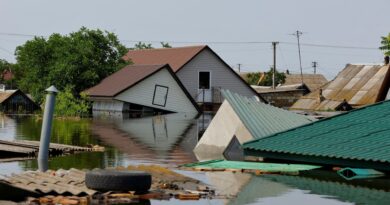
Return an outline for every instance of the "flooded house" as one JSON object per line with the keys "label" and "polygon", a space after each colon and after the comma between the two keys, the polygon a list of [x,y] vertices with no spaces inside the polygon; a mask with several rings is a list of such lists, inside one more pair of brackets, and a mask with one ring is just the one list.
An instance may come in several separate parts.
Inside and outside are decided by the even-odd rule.
{"label": "flooded house", "polygon": [[97,85],[85,91],[92,102],[93,100],[93,112],[119,112],[132,113],[138,116],[146,114],[169,113],[185,112],[192,113],[198,113],[200,110],[197,104],[177,77],[168,64],[163,65],[129,65],[104,79]]}
{"label": "flooded house", "polygon": [[271,87],[273,86],[258,86],[252,85],[252,89],[253,88],[265,99],[272,105],[276,107],[287,109],[291,107],[295,102],[303,96],[311,92],[310,91],[310,90],[306,84],[302,84],[298,83],[300,84],[283,85],[279,85],[274,88]]}
{"label": "flooded house", "polygon": [[385,100],[389,90],[390,84],[390,78],[389,65],[376,65],[354,64],[348,64],[336,77],[335,79],[324,85],[320,88],[302,97],[295,103],[291,106],[290,110],[319,111],[343,111],[368,105]]}
{"label": "flooded house", "polygon": [[241,95],[249,97],[257,96],[264,101],[257,93],[254,89],[249,86],[238,74],[209,47],[205,45],[200,46],[195,46],[171,48],[131,50],[124,56],[124,59],[130,60],[136,65],[169,64],[191,96],[198,103],[218,107],[223,101],[223,97],[221,94],[221,89],[228,89]]}
{"label": "flooded house", "polygon": [[268,135],[289,129],[312,122],[314,119],[307,116],[301,115],[263,103],[258,101],[254,98],[248,98],[226,90],[222,90],[225,99],[223,103],[194,149],[196,156],[201,160],[218,159],[222,158],[238,160],[243,159],[243,152],[240,146],[244,143],[254,139],[259,139]]}
{"label": "flooded house", "polygon": [[260,157],[266,160],[281,160],[291,162],[321,164],[331,166],[351,167],[376,169],[390,171],[390,156],[388,144],[390,144],[390,100],[381,102],[338,115],[304,125],[282,132],[248,142],[243,145],[245,156]]}
{"label": "flooded house", "polygon": [[5,85],[0,85],[0,111],[4,113],[11,114],[28,114],[40,109],[40,106],[36,103],[30,97],[25,94],[20,90],[7,90],[5,89]]}

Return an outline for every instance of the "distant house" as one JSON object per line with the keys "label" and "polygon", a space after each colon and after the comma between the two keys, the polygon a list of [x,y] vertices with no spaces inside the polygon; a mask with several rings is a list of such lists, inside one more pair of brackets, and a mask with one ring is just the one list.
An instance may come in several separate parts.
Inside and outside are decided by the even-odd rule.
{"label": "distant house", "polygon": [[307,85],[305,84],[293,84],[291,85],[279,85],[274,88],[276,89],[274,89],[270,86],[258,86],[252,85],[252,89],[253,88],[265,99],[272,105],[276,107],[287,109],[289,108],[298,100],[303,96],[309,93],[310,91]]}
{"label": "distant house", "polygon": [[248,98],[231,92],[227,90],[222,90],[225,99],[222,105],[199,141],[194,151],[199,160],[219,159],[222,158],[240,160],[243,156],[243,152],[240,145],[251,140],[261,138],[271,134],[279,132],[303,125],[315,121],[312,118],[285,110],[260,102],[253,98]]}
{"label": "distant house", "polygon": [[129,65],[104,79],[97,85],[85,91],[89,97],[93,102],[93,112],[103,111],[126,112],[154,113],[177,112],[199,112],[199,108],[197,104],[191,97],[180,81],[173,72],[169,65]]}
{"label": "distant house", "polygon": [[302,76],[299,74],[286,74],[285,83],[284,81],[283,85],[293,85],[302,84],[302,80],[303,78],[303,83],[308,87],[310,91],[314,91],[316,90],[327,83],[329,81],[321,74],[303,74]]}
{"label": "distant house", "polygon": [[262,157],[263,159],[282,160],[291,162],[304,163],[324,164],[331,166],[366,168],[385,170],[390,171],[390,154],[389,150],[390,138],[390,101],[384,101],[378,103],[318,121],[279,133],[269,135],[264,138],[258,139],[245,143],[243,147],[246,156]]}
{"label": "distant house", "polygon": [[389,65],[360,65],[348,64],[336,77],[336,78],[318,89],[299,99],[291,108],[293,110],[327,111],[338,111],[347,110],[364,106],[379,102],[384,100],[389,90],[390,82],[390,78]]}
{"label": "distant house", "polygon": [[16,114],[14,113],[23,114],[28,114],[40,109],[40,106],[37,104],[29,97],[20,90],[5,90],[5,85],[0,85],[0,111],[7,114]]}
{"label": "distant house", "polygon": [[130,50],[124,57],[125,60],[130,60],[136,65],[169,64],[190,94],[195,101],[199,103],[209,103],[218,104],[222,103],[223,99],[220,92],[221,89],[227,89],[247,97],[258,96],[255,90],[250,87],[240,76],[211,49],[207,46],[192,46],[188,47],[169,48],[136,50]]}

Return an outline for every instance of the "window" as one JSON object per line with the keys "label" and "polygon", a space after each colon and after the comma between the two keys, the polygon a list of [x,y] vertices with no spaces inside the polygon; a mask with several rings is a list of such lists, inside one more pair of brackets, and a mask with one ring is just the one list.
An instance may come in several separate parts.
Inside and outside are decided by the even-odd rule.
{"label": "window", "polygon": [[153,95],[153,100],[152,104],[160,106],[165,107],[166,105],[168,90],[169,88],[165,86],[159,85],[155,85],[154,96]]}
{"label": "window", "polygon": [[199,89],[210,89],[210,72],[206,72],[202,71],[203,72],[199,72]]}

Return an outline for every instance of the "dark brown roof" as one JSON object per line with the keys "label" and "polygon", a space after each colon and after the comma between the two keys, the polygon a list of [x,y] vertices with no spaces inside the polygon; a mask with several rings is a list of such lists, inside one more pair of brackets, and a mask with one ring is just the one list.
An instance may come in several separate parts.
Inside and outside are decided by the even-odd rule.
{"label": "dark brown roof", "polygon": [[121,92],[132,86],[136,84],[142,80],[156,72],[165,67],[169,67],[166,65],[129,65],[111,75],[104,79],[98,84],[95,86],[84,91],[90,96],[114,97]]}
{"label": "dark brown roof", "polygon": [[134,64],[139,65],[146,65],[169,64],[174,72],[176,72],[197,55],[201,51],[207,47],[205,44],[200,46],[191,46],[187,47],[169,48],[150,49],[136,50],[130,50],[123,58],[126,60],[131,60]]}

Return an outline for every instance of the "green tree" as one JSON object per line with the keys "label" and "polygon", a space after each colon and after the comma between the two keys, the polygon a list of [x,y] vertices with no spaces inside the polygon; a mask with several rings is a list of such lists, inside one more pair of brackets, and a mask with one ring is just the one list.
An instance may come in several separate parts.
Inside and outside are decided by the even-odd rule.
{"label": "green tree", "polygon": [[132,50],[136,50],[149,49],[153,49],[152,44],[149,43],[149,44],[143,42],[139,42],[133,46],[135,47],[130,49]]}
{"label": "green tree", "polygon": [[382,46],[378,48],[381,49],[383,52],[384,50],[384,54],[387,56],[390,56],[390,33],[386,36],[382,36],[381,38],[381,42]]}
{"label": "green tree", "polygon": [[[135,44],[133,48],[129,48],[129,50],[135,50],[150,49],[154,49],[154,48],[151,43],[149,43],[139,42]],[[172,46],[167,42],[160,42],[162,48],[172,48]]]}
{"label": "green tree", "polygon": [[0,71],[8,70],[10,68],[11,64],[7,61],[3,59],[0,59]]}
{"label": "green tree", "polygon": [[167,42],[160,42],[160,43],[163,48],[172,48],[172,46]]}
{"label": "green tree", "polygon": [[56,116],[77,117],[89,116],[90,103],[87,99],[87,97],[85,93],[81,93],[79,98],[75,97],[72,92],[72,88],[68,86],[63,91],[59,92],[56,98],[55,112],[54,112]]}
{"label": "green tree", "polygon": [[[256,72],[248,73],[246,76],[246,82],[251,85],[255,85],[266,86],[272,86],[272,68],[270,68],[270,70],[263,75],[265,75],[261,82],[258,84],[259,80],[262,75],[262,73],[260,72]],[[285,75],[283,72],[278,72],[276,69],[275,76],[275,84],[283,84],[285,81],[286,76]]]}
{"label": "green tree", "polygon": [[82,91],[99,83],[101,80],[129,63],[124,61],[122,57],[128,51],[119,41],[116,35],[106,31],[96,30],[92,30],[82,27],[79,31],[71,33],[68,35],[52,34],[49,38],[37,37],[16,48],[16,58],[20,75],[18,79],[19,88],[27,92],[31,93],[35,100],[40,103],[42,102],[45,89],[51,85],[55,85],[60,90],[70,87],[72,93],[77,95]]}

